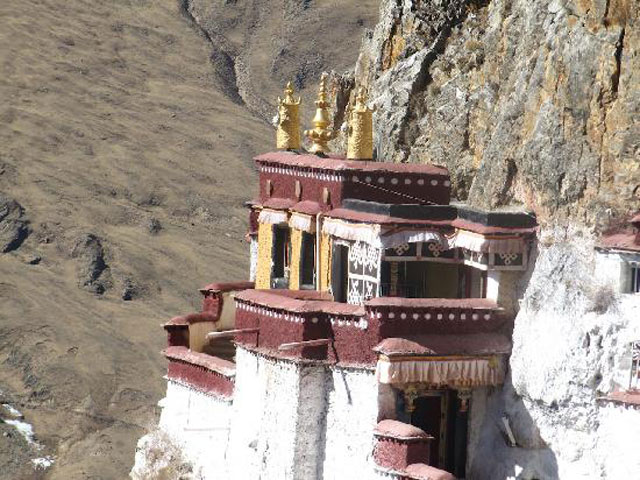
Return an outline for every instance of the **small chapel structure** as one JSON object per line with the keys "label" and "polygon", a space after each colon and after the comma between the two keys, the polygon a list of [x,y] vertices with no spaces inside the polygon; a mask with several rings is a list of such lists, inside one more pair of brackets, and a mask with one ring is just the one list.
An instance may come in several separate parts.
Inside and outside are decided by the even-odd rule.
{"label": "small chapel structure", "polygon": [[256,157],[258,195],[248,203],[251,265],[249,281],[213,283],[202,288],[203,311],[173,318],[163,326],[168,333],[168,388],[161,425],[178,440],[193,445],[202,462],[217,470],[215,478],[310,479],[381,478],[400,479],[462,479],[476,448],[488,396],[502,385],[507,374],[513,323],[517,307],[517,284],[527,266],[538,223],[531,213],[513,210],[483,211],[453,200],[448,169],[430,164],[388,163],[375,155],[371,109],[364,88],[358,90],[347,113],[347,155],[330,152],[330,144],[340,132],[331,128],[327,76],[322,77],[311,129],[302,132],[310,144],[303,149],[299,116],[300,101],[289,84],[278,104],[276,150]]}

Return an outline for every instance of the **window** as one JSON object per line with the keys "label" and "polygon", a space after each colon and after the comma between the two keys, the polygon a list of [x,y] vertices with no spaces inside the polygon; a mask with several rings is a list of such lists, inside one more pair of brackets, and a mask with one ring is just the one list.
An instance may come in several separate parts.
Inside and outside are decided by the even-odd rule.
{"label": "window", "polygon": [[458,298],[459,282],[459,266],[448,263],[440,263],[420,261],[394,261],[382,260],[381,273],[380,295],[391,297],[422,298]]}
{"label": "window", "polygon": [[636,341],[631,344],[631,367],[630,382],[629,389],[631,390],[640,389],[640,341]]}
{"label": "window", "polygon": [[640,293],[640,262],[629,262],[629,277],[630,293]]}
{"label": "window", "polygon": [[348,275],[348,267],[349,247],[345,245],[334,242],[332,248],[331,263],[331,289],[334,299],[334,301],[343,303],[347,301]]}
{"label": "window", "polygon": [[300,274],[300,289],[315,289],[315,271],[316,243],[315,235],[303,231],[302,236],[301,251]]}
{"label": "window", "polygon": [[272,281],[272,288],[288,288],[290,257],[290,247],[289,230],[287,226],[274,226],[273,239],[273,250]]}

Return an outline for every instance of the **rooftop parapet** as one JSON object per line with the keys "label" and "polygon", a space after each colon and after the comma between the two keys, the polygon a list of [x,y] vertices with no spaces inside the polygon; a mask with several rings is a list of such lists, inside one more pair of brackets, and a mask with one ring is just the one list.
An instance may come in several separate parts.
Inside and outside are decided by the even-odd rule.
{"label": "rooftop parapet", "polygon": [[192,351],[185,347],[176,346],[167,348],[163,353],[169,362],[167,377],[171,380],[186,384],[205,393],[212,394],[228,399],[233,395],[234,387],[235,365],[231,362],[202,353]]}
{"label": "rooftop parapet", "polygon": [[[426,341],[420,337],[415,341],[424,343],[424,349],[420,353],[424,356],[429,345],[436,346],[435,355],[484,356],[505,354],[510,350],[510,341],[498,333],[509,328],[510,321],[493,301],[484,299],[406,299],[381,297],[365,302],[364,306],[320,300],[301,299],[280,295],[278,291],[247,290],[236,295],[237,308],[236,325],[237,329],[257,329],[251,332],[236,335],[236,342],[244,347],[261,350],[279,356],[329,361],[357,365],[374,365],[378,356],[374,349],[383,339],[411,335],[423,335],[428,337]],[[300,343],[300,347],[279,351],[282,344]],[[309,345],[302,343],[313,340],[328,340],[324,345]]]}
{"label": "rooftop parapet", "polygon": [[296,201],[307,200],[329,205],[334,208],[340,206],[343,199],[351,198],[389,203],[448,204],[450,200],[451,184],[447,168],[418,164],[404,164],[349,160],[339,156],[320,157],[309,154],[290,152],[270,152],[254,158],[260,172],[260,204],[277,197]]}

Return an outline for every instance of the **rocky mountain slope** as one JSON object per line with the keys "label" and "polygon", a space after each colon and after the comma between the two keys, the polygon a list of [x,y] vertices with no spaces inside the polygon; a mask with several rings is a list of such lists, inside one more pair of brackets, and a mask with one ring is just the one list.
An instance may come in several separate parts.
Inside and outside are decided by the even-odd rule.
{"label": "rocky mountain slope", "polygon": [[356,69],[357,81],[368,84],[381,109],[376,122],[379,155],[397,161],[442,163],[452,170],[456,196],[487,207],[518,203],[536,211],[542,220],[568,218],[584,222],[607,221],[640,206],[640,59],[639,3],[628,0],[455,0],[445,1],[387,0],[382,2],[380,21],[364,45]]}
{"label": "rocky mountain slope", "polygon": [[[168,2],[157,0],[103,2],[75,1],[7,1],[1,3],[0,150],[0,289],[0,402],[9,406],[0,408],[0,478],[124,478],[132,465],[136,440],[155,419],[155,405],[164,393],[163,333],[159,325],[174,315],[194,310],[198,301],[197,287],[217,279],[243,279],[247,277],[246,213],[241,204],[251,197],[254,176],[251,156],[272,147],[275,137],[266,119],[285,80],[294,76],[299,86],[313,85],[322,69],[341,68],[356,61],[362,29],[374,23],[378,11],[373,2],[345,2],[339,10],[333,2],[251,1]],[[12,407],[25,416],[20,421],[35,428],[32,444],[12,423]],[[208,23],[219,22],[212,30],[195,23],[196,10]],[[31,460],[48,457],[55,461],[50,468]],[[325,33],[324,44],[313,43]]]}

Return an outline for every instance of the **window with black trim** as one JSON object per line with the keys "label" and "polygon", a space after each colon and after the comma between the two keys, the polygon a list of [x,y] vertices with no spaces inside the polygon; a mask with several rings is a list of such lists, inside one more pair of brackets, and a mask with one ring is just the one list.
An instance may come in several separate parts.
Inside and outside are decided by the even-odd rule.
{"label": "window with black trim", "polygon": [[300,268],[300,289],[314,289],[316,286],[316,264],[316,236],[310,233],[304,232],[302,234]]}
{"label": "window with black trim", "polygon": [[290,241],[289,228],[286,226],[274,225],[273,237],[272,276],[272,288],[288,288],[290,259]]}

